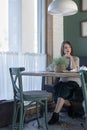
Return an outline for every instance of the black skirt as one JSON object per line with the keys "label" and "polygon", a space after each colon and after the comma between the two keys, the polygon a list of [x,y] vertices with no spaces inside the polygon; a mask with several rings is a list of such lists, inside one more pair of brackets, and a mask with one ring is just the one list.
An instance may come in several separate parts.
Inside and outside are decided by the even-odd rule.
{"label": "black skirt", "polygon": [[61,82],[61,81],[57,83],[54,87],[54,100],[56,104],[58,97],[60,97],[66,100],[78,102],[82,102],[83,100],[82,88],[80,87],[79,86],[75,81]]}

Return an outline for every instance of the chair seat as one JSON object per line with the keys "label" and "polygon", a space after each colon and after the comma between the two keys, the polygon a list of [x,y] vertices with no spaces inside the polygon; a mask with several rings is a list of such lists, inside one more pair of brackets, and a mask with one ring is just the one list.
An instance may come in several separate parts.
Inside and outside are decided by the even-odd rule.
{"label": "chair seat", "polygon": [[44,90],[43,91],[39,90],[38,91],[36,90],[34,91],[27,91],[23,92],[24,98],[29,98],[27,99],[34,98],[32,99],[37,98],[35,99],[40,98],[44,98],[44,99],[49,97],[49,93]]}

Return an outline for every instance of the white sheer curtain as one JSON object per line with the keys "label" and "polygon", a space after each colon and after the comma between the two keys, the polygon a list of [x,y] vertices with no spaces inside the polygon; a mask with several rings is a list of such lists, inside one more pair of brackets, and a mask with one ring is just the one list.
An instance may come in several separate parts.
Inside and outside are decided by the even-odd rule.
{"label": "white sheer curtain", "polygon": [[[39,70],[37,71],[45,70],[46,66],[46,55],[42,54],[33,54],[25,53],[21,54],[15,53],[0,53],[0,100],[4,99],[8,100],[9,99],[13,99],[13,92],[10,76],[9,71],[9,67],[26,67],[24,68],[28,71],[35,71]],[[32,77],[29,76],[25,77],[24,75],[23,80],[24,90],[32,90],[36,89],[40,90],[41,88],[41,77]]]}

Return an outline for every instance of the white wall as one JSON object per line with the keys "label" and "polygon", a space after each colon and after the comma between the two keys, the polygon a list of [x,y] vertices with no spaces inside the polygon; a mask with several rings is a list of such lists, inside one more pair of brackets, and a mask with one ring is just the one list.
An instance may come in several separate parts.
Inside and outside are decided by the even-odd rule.
{"label": "white wall", "polygon": [[53,16],[53,31],[54,29],[53,34],[53,57],[57,57],[60,56],[60,52],[61,44],[63,41],[63,16],[59,15],[55,15],[57,16]]}

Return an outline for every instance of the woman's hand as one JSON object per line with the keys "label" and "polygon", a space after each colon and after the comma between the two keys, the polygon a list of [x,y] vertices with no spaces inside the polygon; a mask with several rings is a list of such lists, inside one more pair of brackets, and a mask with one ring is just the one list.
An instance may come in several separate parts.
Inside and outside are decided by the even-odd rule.
{"label": "woman's hand", "polygon": [[71,58],[70,59],[72,58],[71,54],[67,52],[64,56],[67,58]]}
{"label": "woman's hand", "polygon": [[70,68],[73,69],[77,69],[76,62],[75,64],[74,58],[70,53],[66,53],[64,56],[69,59],[70,59]]}

